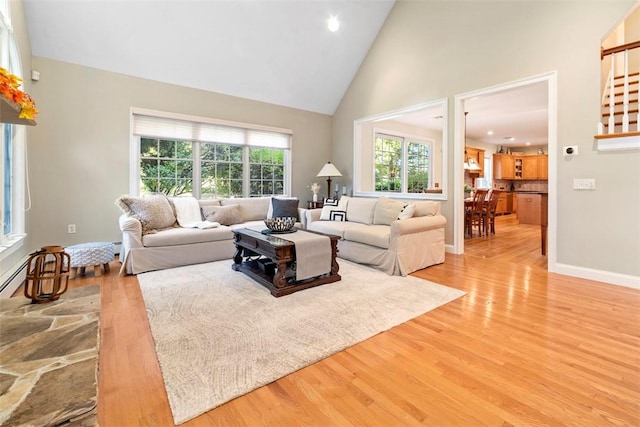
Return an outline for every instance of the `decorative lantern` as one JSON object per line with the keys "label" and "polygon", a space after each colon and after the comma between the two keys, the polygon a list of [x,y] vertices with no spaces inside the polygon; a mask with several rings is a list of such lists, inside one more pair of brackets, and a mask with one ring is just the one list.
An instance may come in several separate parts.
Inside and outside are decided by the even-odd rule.
{"label": "decorative lantern", "polygon": [[56,300],[67,290],[70,264],[70,255],[65,252],[63,247],[59,246],[45,246],[38,251],[31,254],[27,262],[27,273],[23,284],[25,296],[31,299],[33,303],[42,303]]}

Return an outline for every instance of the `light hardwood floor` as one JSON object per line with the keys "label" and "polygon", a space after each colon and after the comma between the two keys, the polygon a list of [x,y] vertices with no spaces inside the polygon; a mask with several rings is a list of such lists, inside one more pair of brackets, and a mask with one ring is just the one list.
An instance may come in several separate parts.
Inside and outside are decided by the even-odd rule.
{"label": "light hardwood floor", "polygon": [[[248,394],[187,422],[184,426],[282,426],[297,425],[330,426],[368,425],[383,426],[416,425],[441,426],[607,426],[640,426],[640,291],[546,272],[546,258],[539,254],[539,227],[518,225],[514,216],[498,218],[496,236],[467,239],[465,256],[446,255],[446,263],[417,272],[416,276],[467,291],[468,295]],[[90,276],[71,281],[74,287],[97,283],[102,287],[101,336],[99,380],[99,421],[101,426],[169,426],[173,423],[136,277],[118,277],[119,263],[113,262],[110,275],[96,278]]]}

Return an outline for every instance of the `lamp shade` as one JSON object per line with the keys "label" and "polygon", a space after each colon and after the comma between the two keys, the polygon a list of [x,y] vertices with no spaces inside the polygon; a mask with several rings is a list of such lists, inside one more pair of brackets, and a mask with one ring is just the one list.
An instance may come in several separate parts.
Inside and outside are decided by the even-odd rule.
{"label": "lamp shade", "polygon": [[338,170],[331,162],[327,162],[323,167],[319,173],[318,172],[317,177],[327,177],[338,176],[342,176],[342,175]]}

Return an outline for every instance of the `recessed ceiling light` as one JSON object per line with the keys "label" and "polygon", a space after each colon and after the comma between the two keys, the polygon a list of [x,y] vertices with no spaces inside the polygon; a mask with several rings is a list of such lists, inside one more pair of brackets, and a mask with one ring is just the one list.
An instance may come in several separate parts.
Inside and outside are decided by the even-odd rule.
{"label": "recessed ceiling light", "polygon": [[328,23],[328,29],[332,32],[334,32],[338,30],[340,26],[340,22],[338,21],[337,17],[333,16],[329,18]]}
{"label": "recessed ceiling light", "polygon": [[531,145],[531,142],[526,142],[526,145],[529,146]]}
{"label": "recessed ceiling light", "polygon": [[492,130],[488,130],[490,131],[487,131],[487,135],[493,135],[493,131]]}

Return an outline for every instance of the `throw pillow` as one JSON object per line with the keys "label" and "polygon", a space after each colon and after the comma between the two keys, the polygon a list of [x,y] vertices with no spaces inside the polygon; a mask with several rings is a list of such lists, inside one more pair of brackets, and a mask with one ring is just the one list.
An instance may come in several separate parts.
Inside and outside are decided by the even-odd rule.
{"label": "throw pillow", "polygon": [[434,216],[438,214],[439,208],[439,202],[431,201],[421,201],[416,203],[416,208],[414,216],[418,217],[427,216]]}
{"label": "throw pillow", "polygon": [[416,208],[415,204],[406,204],[402,209],[397,218],[398,220],[402,220],[412,218],[415,212]]}
{"label": "throw pillow", "polygon": [[346,215],[346,211],[332,210],[330,213],[329,217],[331,221],[334,221],[345,222],[347,217]]}
{"label": "throw pillow", "polygon": [[346,210],[348,199],[347,197],[344,197],[339,200],[331,199],[325,199],[321,213],[320,220],[328,221],[332,220],[331,217],[331,212],[334,211],[346,212]]}
{"label": "throw pillow", "polygon": [[176,222],[176,218],[173,209],[166,196],[162,194],[152,195],[139,197],[124,195],[116,200],[116,204],[124,213],[136,218],[141,222],[143,234],[150,234],[160,229],[172,227]]}
{"label": "throw pillow", "polygon": [[401,211],[407,203],[397,200],[393,200],[382,195],[378,200],[375,207],[373,219],[373,224],[380,225],[390,225],[393,221],[397,219]]}
{"label": "throw pillow", "polygon": [[283,217],[295,217],[297,221],[299,220],[298,213],[298,209],[299,199],[288,199],[272,198],[271,202],[272,204],[272,218]]}
{"label": "throw pillow", "polygon": [[238,205],[228,205],[224,206],[207,206],[202,208],[203,214],[206,220],[213,222],[217,222],[223,225],[229,225],[238,224],[244,222]]}

